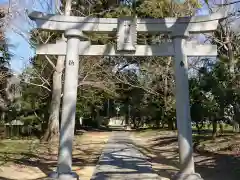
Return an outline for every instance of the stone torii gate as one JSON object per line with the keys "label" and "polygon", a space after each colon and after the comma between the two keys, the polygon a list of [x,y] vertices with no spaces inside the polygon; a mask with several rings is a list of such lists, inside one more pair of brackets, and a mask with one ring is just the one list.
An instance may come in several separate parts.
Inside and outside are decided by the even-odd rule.
{"label": "stone torii gate", "polygon": [[[122,18],[118,19],[114,18],[100,18],[52,15],[48,15],[38,12],[33,12],[28,16],[37,23],[37,29],[52,31],[59,31],[64,32],[68,42],[61,40],[56,42],[56,44],[39,45],[35,54],[44,55],[57,55],[66,56],[65,76],[62,112],[61,119],[61,126],[58,165],[58,179],[72,179],[72,150],[72,144],[74,136],[75,115],[78,79],[79,56],[170,56],[174,57],[174,67],[176,86],[176,111],[178,132],[179,152],[180,165],[181,169],[177,179],[183,179],[190,175],[195,175],[192,144],[192,134],[190,112],[189,102],[188,75],[188,69],[187,56],[217,56],[217,47],[214,45],[202,45],[187,40],[190,34],[206,32],[212,32],[217,29],[218,21],[224,17],[220,11],[209,16],[203,16],[176,18],[148,19]],[[172,41],[156,45],[136,45],[137,32],[146,32],[150,34],[162,33],[171,35]],[[92,45],[86,39],[85,32],[112,33],[117,33],[117,46],[111,45]]]}

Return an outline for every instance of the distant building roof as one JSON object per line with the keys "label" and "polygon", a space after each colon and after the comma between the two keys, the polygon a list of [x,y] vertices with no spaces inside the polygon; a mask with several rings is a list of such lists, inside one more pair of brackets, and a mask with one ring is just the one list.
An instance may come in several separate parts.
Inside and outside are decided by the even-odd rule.
{"label": "distant building roof", "polygon": [[25,124],[21,121],[19,120],[12,120],[11,122],[4,124],[7,125],[20,125],[21,126]]}

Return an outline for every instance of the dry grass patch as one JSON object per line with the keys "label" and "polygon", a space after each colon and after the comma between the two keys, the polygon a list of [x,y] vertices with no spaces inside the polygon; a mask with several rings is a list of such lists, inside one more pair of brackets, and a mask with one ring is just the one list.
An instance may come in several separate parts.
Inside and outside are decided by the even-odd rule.
{"label": "dry grass patch", "polygon": [[[22,180],[26,180],[43,179],[56,168],[57,161],[58,143],[44,144],[40,144],[38,140],[34,139],[32,140],[4,140],[0,142],[0,179]],[[78,173],[82,180],[89,180],[92,175],[99,157],[101,154],[102,150],[108,139],[110,132],[84,132],[83,134],[75,136],[73,152],[73,170]]]}

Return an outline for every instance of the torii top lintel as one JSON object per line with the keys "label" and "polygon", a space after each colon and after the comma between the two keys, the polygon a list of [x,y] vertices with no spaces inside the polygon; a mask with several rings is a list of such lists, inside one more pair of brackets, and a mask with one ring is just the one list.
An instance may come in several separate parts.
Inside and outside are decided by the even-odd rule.
{"label": "torii top lintel", "polygon": [[[198,16],[189,17],[171,18],[149,19],[137,19],[137,32],[159,33],[171,33],[175,35],[183,35],[187,33],[191,33],[210,32],[216,30],[218,23],[218,21],[226,17],[226,12],[224,8],[223,8],[217,12],[210,15]],[[29,14],[29,18],[35,21],[38,29],[58,31],[65,31],[69,29],[78,29],[84,32],[108,32],[106,33],[117,31],[118,19],[116,18],[102,18],[84,17],[70,16],[56,15],[46,14],[39,12],[35,11]]]}

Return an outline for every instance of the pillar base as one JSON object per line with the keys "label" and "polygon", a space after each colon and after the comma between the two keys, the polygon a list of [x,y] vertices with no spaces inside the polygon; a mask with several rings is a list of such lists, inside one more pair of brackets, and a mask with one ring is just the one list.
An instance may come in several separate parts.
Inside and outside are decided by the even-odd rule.
{"label": "pillar base", "polygon": [[74,173],[76,172],[72,172],[69,174],[58,174],[58,172],[53,172],[48,175],[49,179],[54,180],[80,180],[78,174]]}
{"label": "pillar base", "polygon": [[203,180],[200,175],[201,174],[195,173],[189,174],[185,174],[180,172],[176,174],[176,176],[175,174],[171,180]]}

